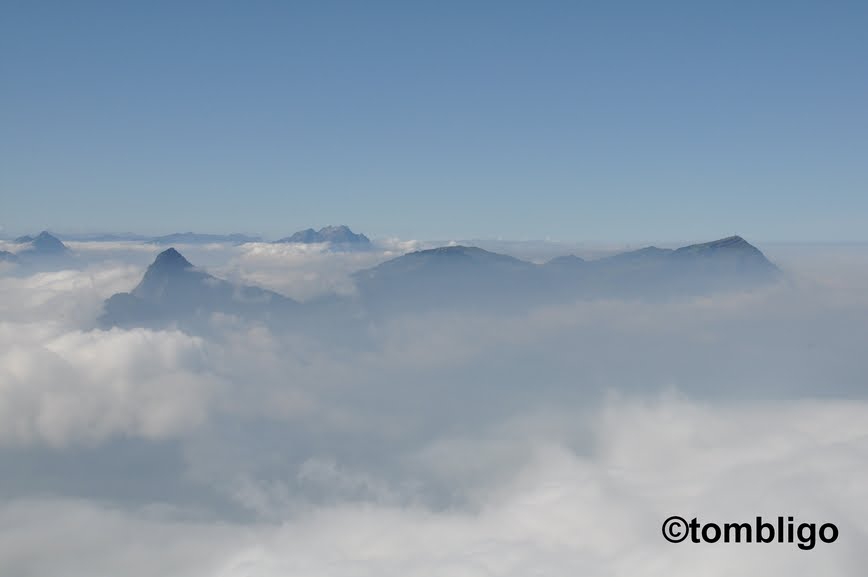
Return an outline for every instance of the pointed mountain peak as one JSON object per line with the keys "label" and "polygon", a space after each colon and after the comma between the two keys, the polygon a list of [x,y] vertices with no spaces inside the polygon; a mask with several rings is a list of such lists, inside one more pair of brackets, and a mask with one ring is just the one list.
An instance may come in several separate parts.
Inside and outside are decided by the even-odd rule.
{"label": "pointed mountain peak", "polygon": [[[191,276],[196,276],[193,265],[174,248],[170,248],[158,254],[154,261],[147,269],[140,283],[133,289],[132,294],[138,297],[148,300],[158,300],[163,297],[170,285],[187,282]],[[208,276],[199,272],[197,276]]]}
{"label": "pointed mountain peak", "polygon": [[57,255],[65,253],[70,249],[57,237],[46,231],[43,231],[35,237],[29,236],[23,236],[16,239],[16,242],[20,244],[31,244],[26,250],[29,254]]}
{"label": "pointed mountain peak", "polygon": [[34,240],[52,240],[60,242],[58,238],[47,231],[41,231]]}
{"label": "pointed mountain peak", "polygon": [[149,269],[168,270],[180,270],[194,267],[184,256],[173,247],[171,247],[158,254],[154,262],[150,265]]}

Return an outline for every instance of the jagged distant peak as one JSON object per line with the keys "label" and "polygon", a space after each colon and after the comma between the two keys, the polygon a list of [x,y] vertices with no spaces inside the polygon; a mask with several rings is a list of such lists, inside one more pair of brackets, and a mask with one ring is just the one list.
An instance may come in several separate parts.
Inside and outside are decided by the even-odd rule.
{"label": "jagged distant peak", "polygon": [[347,233],[354,234],[348,226],[344,225],[329,225],[321,228],[318,232],[322,234]]}
{"label": "jagged distant peak", "polygon": [[298,243],[307,244],[322,243],[366,245],[370,244],[370,239],[362,233],[354,233],[347,225],[330,225],[323,227],[317,231],[312,228],[301,230],[288,237],[282,238],[274,242],[277,243]]}

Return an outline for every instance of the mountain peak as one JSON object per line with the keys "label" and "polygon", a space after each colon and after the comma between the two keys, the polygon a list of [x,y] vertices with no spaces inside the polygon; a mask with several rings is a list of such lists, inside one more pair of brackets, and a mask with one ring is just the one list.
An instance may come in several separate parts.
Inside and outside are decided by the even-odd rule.
{"label": "mountain peak", "polygon": [[194,267],[184,256],[173,247],[171,247],[158,254],[154,261],[148,269],[180,270]]}
{"label": "mountain peak", "polygon": [[346,225],[332,225],[323,227],[318,231],[310,228],[299,231],[288,237],[277,240],[276,243],[301,243],[305,244],[322,243],[328,242],[339,245],[370,245],[370,240],[363,234],[359,233],[355,233]]}
{"label": "mountain peak", "polygon": [[65,254],[69,249],[62,241],[47,231],[43,231],[35,237],[29,236],[17,237],[16,242],[20,244],[30,244],[29,248],[25,249],[28,254],[56,255]]}
{"label": "mountain peak", "polygon": [[705,244],[710,246],[725,247],[748,246],[753,246],[740,236],[736,235],[732,235],[724,238],[706,243]]}
{"label": "mountain peak", "polygon": [[350,233],[352,233],[351,229],[345,225],[327,225],[329,226],[322,227],[319,231],[320,234]]}
{"label": "mountain peak", "polygon": [[520,268],[530,267],[534,265],[508,255],[491,252],[478,247],[461,245],[450,245],[411,252],[381,264],[364,272],[376,274],[390,274],[408,267],[414,270],[421,266],[433,266],[436,270],[443,266],[457,266],[461,267],[469,265],[473,267]]}
{"label": "mountain peak", "polygon": [[192,264],[173,247],[158,254],[154,261],[147,269],[140,283],[133,289],[132,295],[152,301],[162,298],[170,285],[180,283],[187,283],[194,277],[207,276],[195,270]]}

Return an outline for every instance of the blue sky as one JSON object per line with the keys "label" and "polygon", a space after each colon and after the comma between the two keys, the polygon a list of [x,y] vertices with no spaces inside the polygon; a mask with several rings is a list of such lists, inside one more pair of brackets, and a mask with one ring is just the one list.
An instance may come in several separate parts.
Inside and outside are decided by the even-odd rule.
{"label": "blue sky", "polygon": [[610,241],[705,239],[737,233],[755,240],[868,240],[868,2],[328,2],[53,2],[5,0],[0,9],[0,222],[6,235],[49,229],[61,231],[242,232],[279,236],[310,226],[345,223],[372,236],[427,238],[489,237]]}

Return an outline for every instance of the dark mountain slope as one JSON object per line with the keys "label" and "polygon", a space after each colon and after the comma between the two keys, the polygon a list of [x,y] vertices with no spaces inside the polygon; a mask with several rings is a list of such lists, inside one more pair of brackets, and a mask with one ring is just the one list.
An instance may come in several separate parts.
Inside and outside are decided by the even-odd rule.
{"label": "dark mountain slope", "polygon": [[106,301],[103,315],[100,320],[103,326],[125,325],[146,326],[161,325],[168,321],[207,321],[212,313],[221,313],[240,316],[267,319],[287,314],[297,307],[296,302],[277,293],[256,287],[237,285],[210,275],[196,268],[172,247],[157,255],[155,260],[148,268],[139,284],[129,293],[117,293]]}

